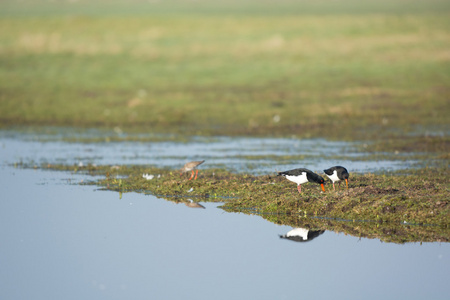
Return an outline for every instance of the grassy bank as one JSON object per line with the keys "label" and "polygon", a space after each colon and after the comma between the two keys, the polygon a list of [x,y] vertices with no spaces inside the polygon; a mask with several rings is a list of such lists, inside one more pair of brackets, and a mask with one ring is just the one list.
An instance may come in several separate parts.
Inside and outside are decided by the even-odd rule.
{"label": "grassy bank", "polygon": [[[122,192],[144,192],[163,197],[202,199],[202,201],[217,201],[224,202],[224,209],[254,213],[329,217],[350,220],[369,220],[379,222],[390,222],[419,224],[450,225],[450,204],[448,196],[450,187],[448,165],[435,168],[426,168],[392,175],[352,174],[348,191],[343,187],[333,190],[329,180],[326,185],[326,192],[322,193],[319,185],[310,183],[303,185],[302,194],[298,193],[295,184],[275,174],[256,176],[245,174],[235,174],[224,170],[216,169],[201,170],[198,180],[188,180],[188,177],[179,175],[178,171],[140,166],[63,166],[50,165],[42,167],[58,170],[69,170],[73,172],[85,172],[92,175],[100,175],[105,178],[90,183],[99,185],[106,189]],[[142,174],[154,174],[154,178],[148,181]]]}
{"label": "grassy bank", "polygon": [[[232,1],[217,7],[207,0],[195,2],[175,1],[151,5],[146,1],[100,1],[63,1],[5,1],[0,4],[0,126],[39,125],[115,128],[140,132],[166,132],[188,135],[275,135],[345,139],[382,139],[388,148],[399,140],[409,141],[411,132],[423,139],[431,132],[430,150],[448,148],[447,128],[450,111],[450,5],[445,1],[365,1],[365,5],[352,1],[283,1],[275,7],[272,3],[249,1],[244,4]],[[419,144],[414,138],[404,148]]]}
{"label": "grassy bank", "polygon": [[[179,171],[140,166],[88,166],[46,165],[42,169],[61,170],[100,176],[80,183],[99,186],[104,190],[116,191],[120,193],[135,192],[154,195],[165,200],[192,207],[192,202],[222,202],[221,207],[224,211],[258,215],[275,224],[306,228],[313,230],[329,230],[366,238],[377,238],[383,241],[396,243],[415,242],[450,242],[450,202],[448,196],[450,187],[448,165],[435,168],[426,168],[413,171],[404,171],[390,175],[360,174],[351,174],[349,190],[345,189],[344,185],[333,192],[330,180],[326,185],[326,192],[322,193],[319,185],[309,183],[303,185],[302,194],[298,193],[295,184],[273,174],[261,176],[254,176],[247,174],[236,174],[217,169],[202,169],[197,180],[188,181],[188,175],[179,177]],[[155,177],[147,181],[142,174],[151,174]]]}

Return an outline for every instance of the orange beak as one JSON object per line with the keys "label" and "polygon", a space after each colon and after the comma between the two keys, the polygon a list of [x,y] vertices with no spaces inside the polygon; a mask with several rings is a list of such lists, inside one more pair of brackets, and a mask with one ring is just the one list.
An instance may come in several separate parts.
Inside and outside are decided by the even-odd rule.
{"label": "orange beak", "polygon": [[322,187],[323,192],[325,192],[324,184],[321,184],[321,189]]}
{"label": "orange beak", "polygon": [[348,179],[345,179],[347,187],[348,190]]}

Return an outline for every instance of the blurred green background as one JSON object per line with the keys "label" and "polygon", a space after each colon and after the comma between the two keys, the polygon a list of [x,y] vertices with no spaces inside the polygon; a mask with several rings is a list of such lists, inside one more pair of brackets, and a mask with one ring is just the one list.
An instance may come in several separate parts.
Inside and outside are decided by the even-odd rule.
{"label": "blurred green background", "polygon": [[120,128],[130,131],[192,135],[256,135],[314,137],[341,139],[395,138],[438,132],[448,142],[450,106],[450,1],[436,0],[376,0],[282,1],[233,0],[229,1],[195,0],[150,1],[131,0],[11,1],[0,1],[0,126],[4,128],[18,125]]}

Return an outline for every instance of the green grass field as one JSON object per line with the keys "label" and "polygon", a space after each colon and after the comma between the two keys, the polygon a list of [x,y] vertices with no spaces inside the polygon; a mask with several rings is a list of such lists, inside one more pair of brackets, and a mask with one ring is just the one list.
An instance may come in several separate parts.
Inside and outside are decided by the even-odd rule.
{"label": "green grass field", "polygon": [[440,149],[449,149],[448,131],[450,110],[450,2],[437,0],[357,1],[222,1],[220,5],[211,0],[187,1],[86,1],[9,1],[0,2],[0,127],[27,125],[120,128],[134,131],[210,135],[263,135],[357,139],[403,140],[412,133],[424,136],[426,132],[440,136],[430,141]]}

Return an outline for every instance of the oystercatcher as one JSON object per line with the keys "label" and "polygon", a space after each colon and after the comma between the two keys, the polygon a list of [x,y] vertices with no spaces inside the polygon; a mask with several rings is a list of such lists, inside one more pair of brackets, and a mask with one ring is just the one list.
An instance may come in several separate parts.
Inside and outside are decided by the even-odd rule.
{"label": "oystercatcher", "polygon": [[320,176],[313,172],[307,169],[303,168],[298,168],[291,170],[282,172],[278,172],[278,176],[283,176],[287,179],[293,182],[297,183],[298,187],[297,188],[299,192],[300,194],[301,192],[301,184],[308,182],[314,182],[320,184],[323,191],[325,192],[324,185],[324,179]]}
{"label": "oystercatcher", "polygon": [[[198,165],[202,164],[205,160],[201,161],[194,161],[186,163],[180,170],[180,177],[183,173],[187,172],[192,171],[191,177],[188,179],[191,180],[194,176],[194,170]],[[194,181],[196,178],[197,180],[198,170],[197,171],[196,169]]]}
{"label": "oystercatcher", "polygon": [[324,173],[329,177],[333,184],[333,188],[335,191],[335,184],[334,184],[336,181],[345,180],[347,188],[348,190],[348,182],[349,174],[346,168],[345,168],[341,166],[335,166],[328,169],[324,170]]}

